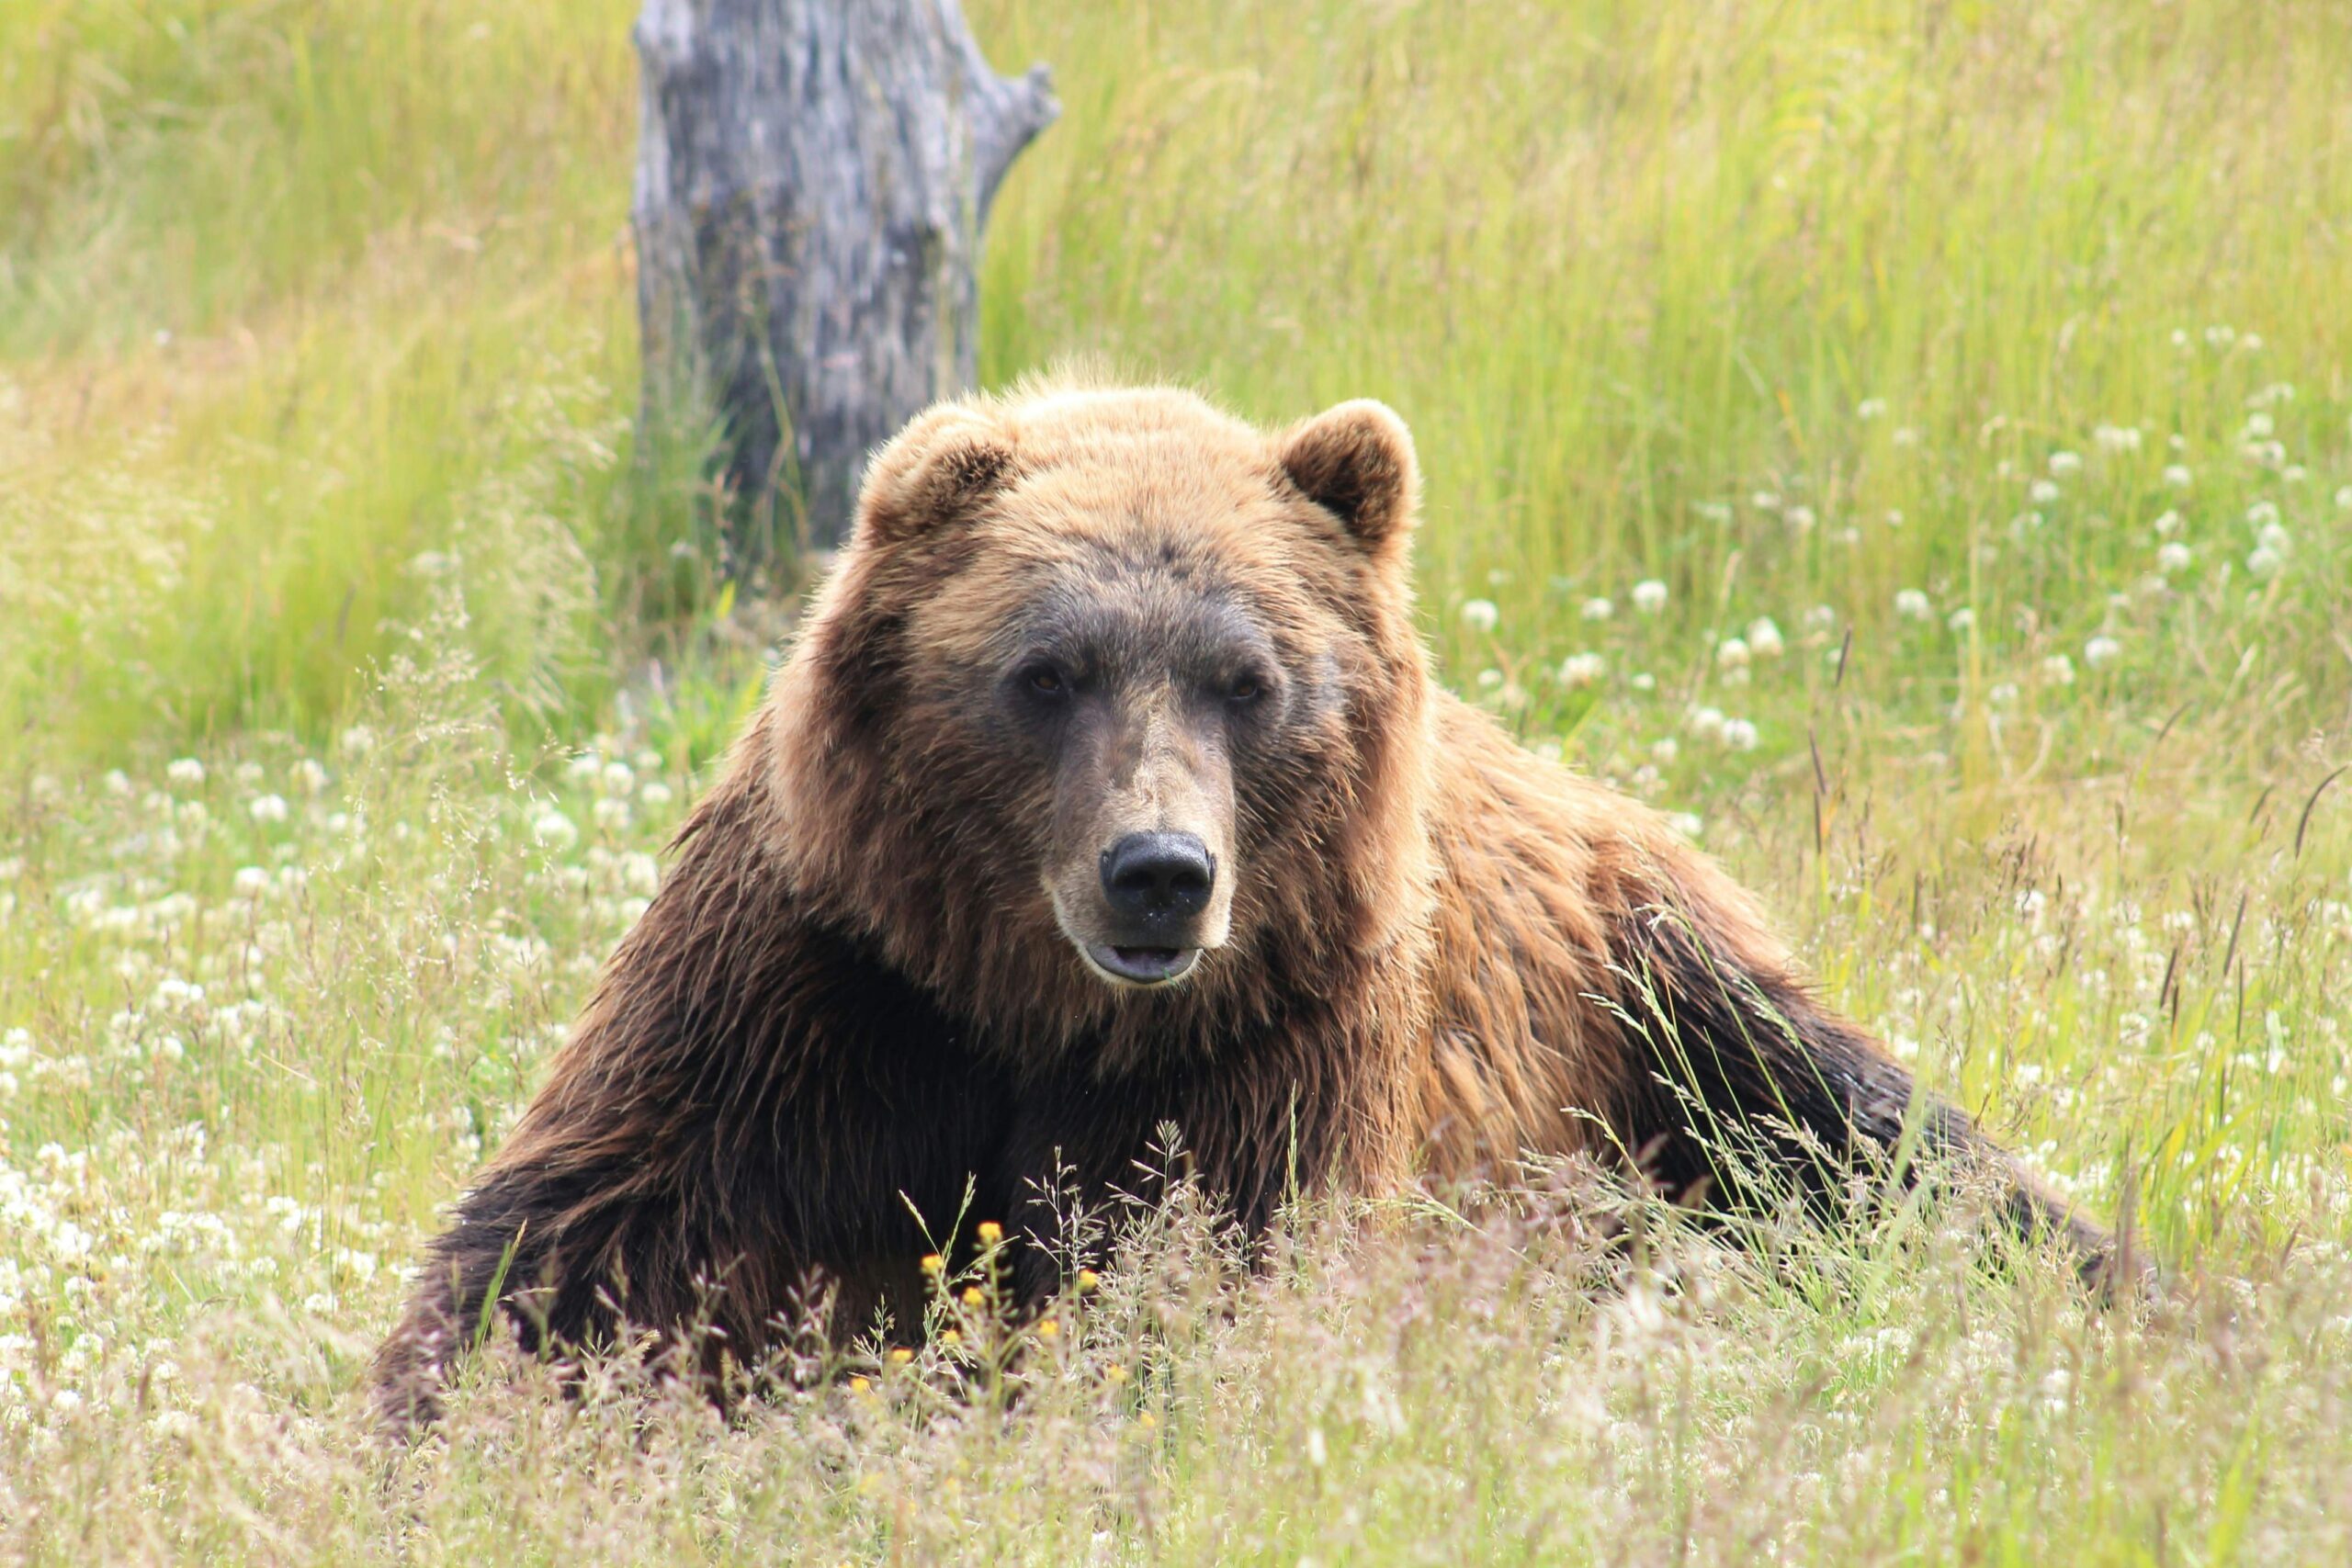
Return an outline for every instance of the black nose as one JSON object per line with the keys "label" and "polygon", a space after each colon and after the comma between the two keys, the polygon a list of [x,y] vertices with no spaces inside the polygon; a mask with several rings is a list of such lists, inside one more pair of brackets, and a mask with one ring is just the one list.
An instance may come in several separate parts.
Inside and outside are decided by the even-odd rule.
{"label": "black nose", "polygon": [[1203,841],[1193,834],[1163,831],[1128,834],[1102,854],[1100,869],[1109,907],[1122,917],[1143,921],[1194,917],[1206,906],[1214,884],[1215,865]]}

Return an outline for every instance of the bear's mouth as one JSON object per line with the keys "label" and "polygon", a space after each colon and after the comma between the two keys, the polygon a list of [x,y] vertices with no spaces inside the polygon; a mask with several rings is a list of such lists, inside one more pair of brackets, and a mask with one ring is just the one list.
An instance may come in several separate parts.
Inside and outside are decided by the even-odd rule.
{"label": "bear's mouth", "polygon": [[1114,945],[1104,943],[1088,943],[1083,950],[1091,964],[1106,976],[1120,983],[1139,987],[1154,987],[1172,983],[1188,974],[1199,959],[1201,949]]}

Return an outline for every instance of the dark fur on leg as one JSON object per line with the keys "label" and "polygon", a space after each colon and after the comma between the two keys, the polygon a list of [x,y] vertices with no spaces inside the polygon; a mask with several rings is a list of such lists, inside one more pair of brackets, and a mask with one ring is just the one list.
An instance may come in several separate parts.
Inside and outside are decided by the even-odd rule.
{"label": "dark fur on leg", "polygon": [[[2082,1217],[1981,1134],[1960,1110],[1918,1089],[1912,1075],[1867,1033],[1821,1005],[1800,982],[1786,974],[1757,973],[1679,910],[1653,908],[1620,924],[1619,963],[1629,981],[1628,1026],[1646,1048],[1652,1081],[1632,1098],[1618,1129],[1660,1186],[1676,1194],[1710,1190],[1736,1203],[1749,1184],[1737,1151],[1753,1152],[1755,1167],[1791,1172],[1815,1199],[1830,1198],[1861,1160],[1893,1158],[1916,1117],[1918,1152],[1989,1169],[2005,1188],[2004,1218],[2027,1241],[2057,1236],[2086,1282],[2105,1292],[2129,1266],[2107,1233]],[[1906,1184],[1917,1178],[1907,1163],[1898,1173]]]}

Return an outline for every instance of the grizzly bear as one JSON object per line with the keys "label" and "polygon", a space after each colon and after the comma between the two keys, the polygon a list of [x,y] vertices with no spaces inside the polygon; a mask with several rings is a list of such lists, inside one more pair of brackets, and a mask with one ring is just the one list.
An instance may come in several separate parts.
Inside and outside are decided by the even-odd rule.
{"label": "grizzly bear", "polygon": [[665,885],[615,953],[548,1081],[425,1255],[407,1313],[377,1359],[374,1396],[396,1426],[431,1416],[450,1360],[496,1301],[527,1347],[594,1345],[623,1322],[657,1331],[702,1321],[734,1357],[752,1360],[820,1288],[844,1325],[920,1309],[920,1259],[983,1219],[1028,1235],[1014,1277],[1031,1301],[1057,1290],[1054,1188],[1097,1202],[1126,1182],[1172,1122],[1199,1182],[1258,1233],[1292,1189],[1379,1193],[1425,1175],[1505,1168],[1521,1154],[1612,1153],[1677,1193],[1732,1185],[1727,1129],[1819,1190],[1850,1156],[1914,1135],[1999,1172],[2018,1229],[2056,1234],[2096,1272],[2109,1244],[2009,1164],[1866,1035],[1816,1001],[1747,895],[1649,809],[1532,754],[1433,681],[1416,626],[1408,563],[1419,479],[1408,432],[1386,406],[1356,400],[1270,435],[1182,391],[1058,385],[933,407],[872,458],[849,543],[746,734],[681,832]]}

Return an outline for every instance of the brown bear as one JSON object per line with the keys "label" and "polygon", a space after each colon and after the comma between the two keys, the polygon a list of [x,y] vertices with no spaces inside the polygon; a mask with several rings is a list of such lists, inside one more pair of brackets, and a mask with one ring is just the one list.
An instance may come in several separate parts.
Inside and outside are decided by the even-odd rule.
{"label": "brown bear", "polygon": [[[702,1314],[735,1356],[754,1359],[816,1285],[834,1292],[838,1324],[920,1305],[919,1261],[960,1213],[1052,1240],[1045,1190],[1060,1178],[1094,1201],[1125,1183],[1172,1122],[1200,1179],[1246,1228],[1263,1230],[1290,1186],[1369,1192],[1537,1153],[1633,1151],[1650,1178],[1676,1190],[1727,1186],[1727,1128],[1817,1189],[1857,1150],[1917,1135],[2000,1170],[2020,1230],[2058,1232],[2096,1272],[2109,1245],[1991,1149],[1864,1033],[1816,1003],[1747,895],[1649,809],[1531,754],[1432,681],[1415,622],[1408,561],[1419,474],[1407,428],[1385,405],[1356,400],[1269,435],[1180,390],[1048,385],[929,410],[872,459],[851,541],[756,717],[679,836],[674,869],[616,953],[549,1080],[425,1255],[409,1310],[377,1359],[376,1399],[396,1424],[431,1416],[447,1367],[495,1295],[527,1346],[595,1344],[622,1321],[660,1330]],[[1025,1247],[1015,1277],[1033,1300],[1057,1289],[1051,1249]]]}

